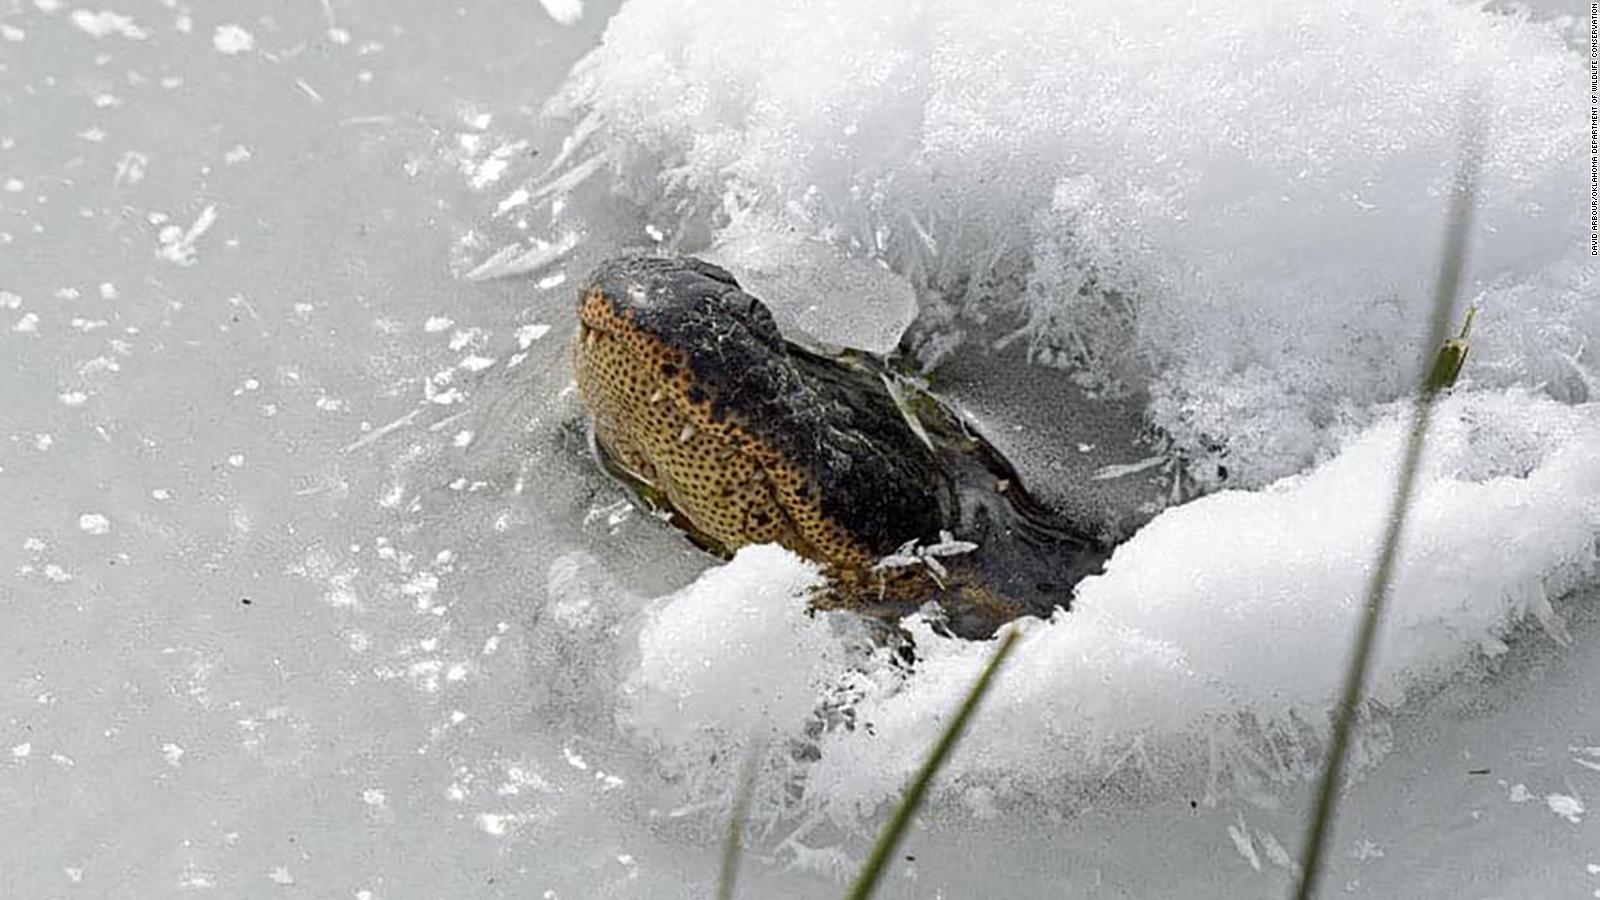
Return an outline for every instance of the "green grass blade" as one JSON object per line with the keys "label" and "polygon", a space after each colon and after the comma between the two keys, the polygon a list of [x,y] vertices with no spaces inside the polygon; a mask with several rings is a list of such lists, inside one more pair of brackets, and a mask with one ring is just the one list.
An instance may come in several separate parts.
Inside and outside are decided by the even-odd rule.
{"label": "green grass blade", "polygon": [[752,742],[741,765],[736,785],[730,817],[729,830],[724,843],[716,896],[718,900],[732,900],[737,878],[739,863],[743,853],[743,836],[748,817],[748,811],[754,790],[756,768],[764,750],[759,742]]}
{"label": "green grass blade", "polygon": [[1002,639],[985,668],[966,696],[953,719],[943,733],[905,793],[891,818],[879,835],[869,859],[858,875],[848,895],[849,900],[864,900],[872,896],[937,771],[941,768],[967,726],[970,719],[988,690],[993,678],[1011,651],[1018,637],[1017,630],[1011,630]]}
{"label": "green grass blade", "polygon": [[1425,385],[1425,390],[1442,391],[1453,387],[1459,376],[1469,350],[1469,337],[1471,325],[1476,311],[1475,307],[1469,307],[1463,327],[1459,337],[1445,340],[1436,355]]}
{"label": "green grass blade", "polygon": [[1392,581],[1399,544],[1412,499],[1418,468],[1435,397],[1453,382],[1460,360],[1441,369],[1433,351],[1445,345],[1465,258],[1467,237],[1476,196],[1482,149],[1480,116],[1469,115],[1462,141],[1462,151],[1451,199],[1440,269],[1433,300],[1421,390],[1414,406],[1400,469],[1377,560],[1367,589],[1363,611],[1332,725],[1328,755],[1320,780],[1303,850],[1302,872],[1294,896],[1298,900],[1310,900],[1315,894],[1330,827],[1338,801],[1350,736],[1364,691],[1381,614]]}

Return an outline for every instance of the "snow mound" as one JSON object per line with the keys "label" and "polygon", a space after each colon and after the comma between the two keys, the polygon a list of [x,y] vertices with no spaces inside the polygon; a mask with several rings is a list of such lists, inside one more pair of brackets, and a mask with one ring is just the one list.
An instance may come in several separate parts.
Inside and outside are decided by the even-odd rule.
{"label": "snow mound", "polygon": [[[1391,491],[1405,427],[1405,410],[1391,407],[1374,426],[1348,436],[1334,460],[1258,492],[1221,492],[1165,512],[1116,551],[1104,575],[1083,582],[1075,609],[1048,621],[1023,621],[1024,639],[936,790],[935,804],[958,814],[989,815],[1006,804],[1044,802],[1065,812],[1104,800],[1108,782],[1130,799],[1224,794],[1241,786],[1294,783],[1314,769]],[[907,621],[919,653],[913,671],[889,664],[890,651],[851,651],[829,619],[806,615],[806,594],[818,581],[815,569],[780,548],[756,546],[676,595],[655,601],[622,641],[614,663],[627,670],[617,707],[624,731],[653,749],[693,797],[725,797],[732,779],[727,763],[754,736],[770,747],[766,772],[783,765],[786,775],[765,783],[767,815],[821,815],[850,828],[897,794],[988,657],[991,644],[940,638],[917,617]],[[1556,602],[1594,575],[1600,523],[1600,417],[1594,404],[1572,407],[1516,389],[1451,396],[1438,408],[1376,660],[1370,698],[1382,708],[1493,661],[1518,623],[1534,620],[1554,640],[1567,641]],[[843,695],[851,701],[848,727],[816,716]]]}
{"label": "snow mound", "polygon": [[681,746],[710,731],[740,741],[750,737],[765,738],[796,731],[812,711],[819,695],[839,674],[840,645],[808,617],[808,592],[821,582],[817,568],[770,544],[742,549],[732,564],[714,569],[688,588],[657,603],[647,612],[638,634],[636,667],[623,690],[623,720],[627,728],[663,746]]}
{"label": "snow mound", "polygon": [[[1561,400],[1580,401],[1592,395],[1600,312],[1587,252],[1582,181],[1584,64],[1556,24],[1444,0],[1179,3],[987,3],[935,0],[886,6],[827,0],[634,0],[611,21],[602,45],[578,65],[548,111],[572,124],[572,137],[534,196],[555,197],[553,235],[620,203],[633,219],[677,224],[664,236],[666,250],[715,251],[737,270],[742,251],[820,241],[868,266],[884,262],[914,287],[928,330],[921,338],[928,359],[974,335],[988,342],[1027,341],[1036,360],[1078,369],[1089,382],[1147,389],[1151,415],[1188,456],[1226,455],[1232,485],[1257,486],[1310,465],[1335,444],[1336,432],[1411,385],[1465,96],[1479,92],[1489,141],[1466,293],[1480,305],[1471,375],[1486,386],[1535,385]],[[815,320],[840,320],[853,307],[848,293],[821,292],[831,298]],[[606,186],[598,198],[561,202],[587,181]]]}

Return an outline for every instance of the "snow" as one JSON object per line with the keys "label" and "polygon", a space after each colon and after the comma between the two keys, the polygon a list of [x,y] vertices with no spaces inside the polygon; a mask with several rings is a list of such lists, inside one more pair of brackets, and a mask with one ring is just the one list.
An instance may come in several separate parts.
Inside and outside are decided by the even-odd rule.
{"label": "snow", "polygon": [[[1027,343],[1034,361],[1073,368],[1088,385],[1150,396],[1146,413],[1205,486],[1239,486],[1161,514],[1118,551],[1104,576],[1083,584],[1075,612],[1031,630],[983,735],[982,761],[953,765],[952,793],[981,783],[985,798],[1070,801],[1106,778],[1105,761],[1137,752],[1141,775],[1202,774],[1208,794],[1244,760],[1268,757],[1275,780],[1312,770],[1399,455],[1400,399],[1413,381],[1446,188],[1467,110],[1487,110],[1489,139],[1466,294],[1479,311],[1471,383],[1441,411],[1377,668],[1372,702],[1388,709],[1489,664],[1524,619],[1561,644],[1572,639],[1554,603],[1594,579],[1599,441],[1591,392],[1600,310],[1581,245],[1583,198],[1567,172],[1579,162],[1581,70],[1556,22],[1509,17],[1444,2],[1192,6],[906,4],[889,11],[852,4],[659,2],[628,5],[547,109],[573,135],[531,193],[580,194],[594,178],[647,218],[680,220],[669,244],[705,251],[768,300],[785,326],[825,342],[893,348],[909,317],[877,296],[911,297],[938,328],[919,336],[934,360],[972,340]],[[848,826],[894,795],[938,729],[926,712],[951,706],[982,664],[983,647],[941,641],[923,628],[916,677],[886,676],[854,706],[872,732],[828,732],[794,817],[819,809]],[[706,753],[699,731],[679,738],[680,755],[716,761],[687,780],[716,795],[728,752]],[[736,655],[707,664],[696,691],[756,677]],[[734,735],[782,727],[757,713],[708,729]],[[594,203],[555,211],[552,231],[572,226]],[[838,281],[877,270],[888,291]],[[685,692],[667,689],[666,710],[683,704]],[[795,577],[774,560],[768,581]],[[1094,697],[1062,686],[1105,685]]]}
{"label": "snow", "polygon": [[[1355,897],[1567,896],[1593,891],[1600,760],[1597,715],[1595,297],[1581,238],[1583,7],[1509,12],[1418,0],[1392,5],[1228,2],[1206,6],[704,3],[565,4],[570,25],[525,0],[460,5],[304,4],[266,15],[243,0],[83,8],[33,0],[1,23],[0,243],[18,263],[0,274],[0,606],[16,639],[0,666],[1,895],[301,894],[353,898],[708,896],[740,765],[758,764],[741,897],[835,898],[893,797],[990,648],[946,640],[912,619],[917,660],[878,648],[859,619],[805,611],[814,568],[772,547],[713,562],[599,473],[588,455],[570,371],[573,289],[596,258],[625,249],[706,252],[738,271],[793,329],[819,341],[890,348],[919,311],[918,347],[967,373],[960,385],[1041,494],[1115,464],[1107,485],[1173,478],[1173,455],[1227,463],[1231,488],[1164,511],[1124,545],[1069,615],[1033,623],[925,809],[883,896],[1281,896],[1297,859],[1311,773],[1393,467],[1449,161],[1462,68],[1487,73],[1492,151],[1468,294],[1481,303],[1464,385],[1440,408],[1331,859],[1330,884]],[[1174,444],[1102,462],[1126,409],[1167,427]],[[1058,414],[1049,375],[1074,376],[1089,399]],[[255,51],[230,57],[215,42],[227,22],[249,30]]]}
{"label": "snow", "polygon": [[627,5],[549,107],[581,140],[546,183],[553,187],[602,164],[606,183],[653,218],[681,220],[680,245],[819,241],[903,275],[944,322],[925,338],[934,357],[968,337],[1028,343],[1036,360],[1082,368],[1085,378],[1154,394],[1149,413],[1189,456],[1225,455],[1233,483],[1256,487],[1315,462],[1339,429],[1409,385],[1442,228],[1442,201],[1468,97],[1479,95],[1489,139],[1465,295],[1480,306],[1475,378],[1494,385],[1537,384],[1564,400],[1586,397],[1600,342],[1583,187],[1569,175],[1584,165],[1583,61],[1565,45],[1560,23],[1498,14],[1443,0],[1381,5],[1359,2],[1077,4],[925,2],[885,9],[854,3],[653,1]]}
{"label": "snow", "polygon": [[[767,740],[799,732],[819,698],[841,674],[841,645],[808,616],[808,593],[822,581],[814,568],[777,547],[748,547],[729,565],[713,570],[679,595],[663,598],[644,612],[637,640],[638,661],[621,688],[623,727],[644,740],[668,749],[690,767],[707,757],[695,747],[708,736],[720,734],[722,744],[742,745],[754,739]],[[712,753],[725,761],[727,754]]]}
{"label": "snow", "polygon": [[95,12],[85,9],[73,10],[71,17],[73,24],[86,33],[97,38],[117,35],[131,40],[140,41],[147,39],[150,35],[148,30],[137,25],[131,17],[107,10]]}
{"label": "snow", "polygon": [[[1119,548],[1102,576],[1082,584],[1074,611],[1031,631],[975,739],[985,751],[954,766],[952,783],[968,772],[1004,777],[1004,790],[1035,796],[1060,778],[1100,779],[1105,757],[1139,744],[1145,767],[1180,771],[1193,765],[1193,737],[1247,741],[1229,721],[1246,716],[1260,746],[1282,735],[1317,746],[1340,676],[1354,621],[1400,448],[1400,416],[1392,415],[1356,438],[1328,464],[1262,491],[1217,493],[1165,513]],[[1410,527],[1370,689],[1373,701],[1388,708],[1504,651],[1502,639],[1519,619],[1547,620],[1553,636],[1565,637],[1548,597],[1561,597],[1595,573],[1595,538],[1600,532],[1600,467],[1593,465],[1600,427],[1593,410],[1533,401],[1520,393],[1457,397],[1444,406]],[[943,677],[919,677],[879,705],[865,704],[857,713],[875,721],[878,742],[841,740],[843,752],[831,757],[827,745],[818,771],[831,804],[858,792],[870,800],[891,795],[906,773],[904,761],[870,757],[878,748],[925,744],[929,729],[916,710],[951,706],[983,662],[983,648],[960,643],[928,650]],[[1100,685],[1092,697],[1060,687],[1073,684]],[[1479,429],[1487,418],[1509,433],[1483,435]],[[1064,759],[1048,754],[1052,746],[1081,748]]]}
{"label": "snow", "polygon": [[1581,800],[1573,796],[1553,793],[1546,797],[1546,803],[1551,812],[1572,824],[1580,824],[1586,809]]}
{"label": "snow", "polygon": [[[1257,492],[1225,491],[1168,511],[1119,548],[1103,575],[1081,584],[1077,608],[1049,623],[1024,623],[1025,639],[966,742],[983,749],[956,756],[932,799],[957,815],[993,816],[993,808],[1104,806],[1108,784],[1136,808],[1176,793],[1228,804],[1259,790],[1258,783],[1293,784],[1314,771],[1341,671],[1350,636],[1399,455],[1405,411],[1393,408],[1322,466]],[[597,618],[592,614],[616,589],[600,583],[587,592],[554,591],[567,642],[587,648],[578,679],[601,686],[578,706],[615,695],[617,727],[673,774],[682,806],[724,808],[734,760],[760,751],[768,777],[758,805],[771,827],[794,827],[820,813],[848,831],[896,796],[941,728],[937,711],[953,708],[986,660],[988,645],[936,637],[926,625],[911,624],[919,655],[913,675],[839,636],[836,620],[802,615],[816,577],[810,565],[777,548],[757,547],[710,571],[689,589]],[[1455,394],[1439,408],[1371,685],[1371,712],[1379,715],[1496,668],[1521,624],[1533,623],[1558,644],[1572,640],[1555,605],[1594,577],[1600,521],[1600,421],[1592,405],[1574,407],[1516,389]],[[1256,847],[1284,871],[1293,858],[1271,831],[1252,832],[1241,823],[1228,826],[1229,837],[1258,871]],[[812,731],[813,717],[842,698],[856,726]],[[1381,723],[1358,748],[1357,764],[1374,768],[1387,754]],[[1575,823],[1583,808],[1551,794],[1551,810]],[[819,756],[796,766],[792,748],[812,743]],[[576,651],[544,671],[571,675]],[[1533,798],[1520,784],[1511,800]],[[567,559],[563,574],[584,567]]]}
{"label": "snow", "polygon": [[583,0],[539,0],[540,4],[551,19],[562,25],[572,25],[582,17],[584,9]]}
{"label": "snow", "polygon": [[167,225],[158,233],[161,246],[157,252],[160,257],[178,266],[192,266],[197,262],[196,243],[216,222],[218,215],[215,204],[208,204],[197,216],[195,220],[187,230],[175,225]]}
{"label": "snow", "polygon": [[[1122,779],[1135,802],[1148,802],[1137,783],[1147,778],[1214,795],[1223,783],[1264,765],[1276,781],[1311,770],[1326,727],[1398,459],[1404,416],[1394,409],[1321,467],[1259,491],[1217,493],[1164,513],[1117,550],[1103,575],[1081,584],[1076,609],[1047,623],[1023,623],[1026,637],[968,741],[984,749],[955,758],[942,785],[949,803],[981,785],[985,803],[1055,802],[1070,807]],[[853,675],[828,653],[827,622],[798,616],[815,577],[801,560],[773,548],[750,548],[684,593],[657,601],[638,627],[637,652],[618,707],[625,730],[690,768],[683,779],[718,796],[726,788],[726,760],[753,735],[803,740],[804,701],[825,704],[829,690],[854,690],[853,715],[871,729],[832,730],[819,739],[820,760],[771,790],[785,795],[783,818],[819,810],[848,826],[896,796],[941,728],[933,711],[953,708],[987,659],[988,645],[936,637],[926,626],[912,625],[920,656],[913,676],[879,663]],[[1557,642],[1570,642],[1559,612],[1550,605],[1594,577],[1600,521],[1600,420],[1592,406],[1572,407],[1514,390],[1457,395],[1442,404],[1421,480],[1369,693],[1376,709],[1395,709],[1470,670],[1483,671],[1506,652],[1505,638],[1524,620],[1537,623]],[[1138,764],[1121,771],[1119,759],[1131,754]]]}
{"label": "snow", "polygon": [[234,56],[253,50],[255,46],[255,38],[249,31],[236,24],[227,24],[216,27],[213,37],[213,47],[218,53],[229,56]]}

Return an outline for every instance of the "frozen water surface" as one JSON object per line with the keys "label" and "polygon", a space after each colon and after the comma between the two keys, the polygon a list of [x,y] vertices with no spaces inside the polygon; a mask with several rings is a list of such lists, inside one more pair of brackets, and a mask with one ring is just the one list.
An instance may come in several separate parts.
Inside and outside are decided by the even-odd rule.
{"label": "frozen water surface", "polygon": [[822,342],[891,348],[919,309],[906,344],[1014,457],[1041,496],[1076,511],[1146,521],[1067,615],[1035,624],[936,792],[886,896],[1281,897],[1295,865],[1308,785],[1393,466],[1463,84],[1482,83],[1491,113],[1483,211],[1466,292],[1482,307],[1466,385],[1440,409],[1327,884],[1328,893],[1376,897],[1585,897],[1600,890],[1600,601],[1594,566],[1600,524],[1599,301],[1583,242],[1583,6],[1510,11],[1437,2],[1021,5],[674,2],[239,3],[17,1],[0,7],[0,600],[12,639],[0,665],[0,896],[699,897],[708,895],[734,774],[749,753],[761,762],[742,896],[830,897],[986,650],[912,625],[921,658],[908,671],[843,615],[804,615],[810,567],[771,547],[716,566],[594,471],[570,385],[571,289],[592,261],[621,248],[704,251],[742,274],[792,328]]}

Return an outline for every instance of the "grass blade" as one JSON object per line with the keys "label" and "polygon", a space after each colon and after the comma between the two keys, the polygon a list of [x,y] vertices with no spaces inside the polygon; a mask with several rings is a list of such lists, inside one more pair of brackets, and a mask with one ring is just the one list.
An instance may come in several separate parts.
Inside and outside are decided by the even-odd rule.
{"label": "grass blade", "polygon": [[1466,252],[1466,242],[1475,201],[1482,149],[1480,114],[1469,113],[1463,133],[1461,155],[1452,193],[1440,269],[1434,295],[1420,393],[1414,406],[1399,473],[1378,556],[1367,590],[1363,611],[1331,729],[1329,752],[1320,780],[1304,846],[1302,872],[1294,896],[1298,900],[1313,898],[1337,801],[1350,737],[1364,691],[1381,613],[1391,585],[1399,544],[1410,506],[1434,398],[1452,382],[1459,365],[1441,367],[1434,359],[1435,350],[1446,345]]}
{"label": "grass blade", "polygon": [[739,863],[743,852],[743,836],[748,816],[749,805],[753,795],[757,765],[762,754],[762,746],[757,741],[749,747],[741,766],[735,789],[728,832],[724,844],[716,896],[718,900],[732,900],[737,877]]}
{"label": "grass blade", "polygon": [[1018,632],[1013,629],[1004,636],[981,674],[967,694],[955,716],[945,730],[908,788],[891,818],[879,835],[869,859],[858,875],[848,895],[849,900],[865,900],[873,894],[935,775],[953,749],[988,689],[994,676],[1010,653],[1018,637]]}

